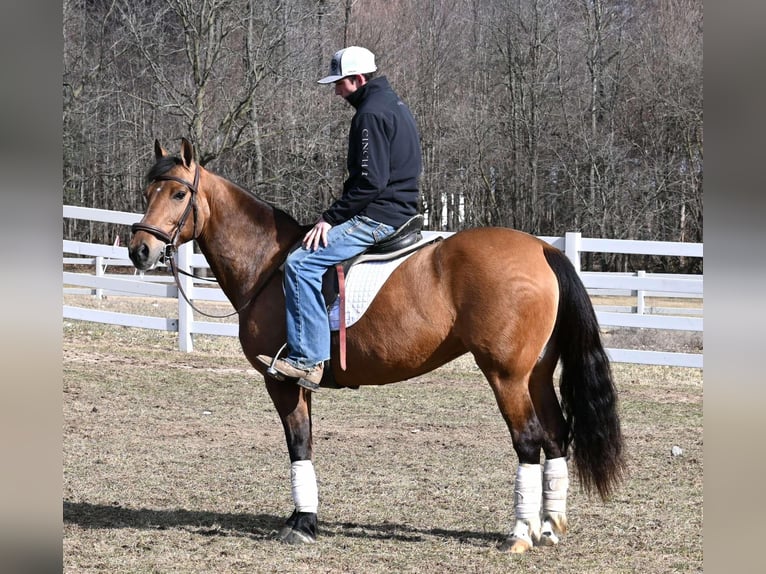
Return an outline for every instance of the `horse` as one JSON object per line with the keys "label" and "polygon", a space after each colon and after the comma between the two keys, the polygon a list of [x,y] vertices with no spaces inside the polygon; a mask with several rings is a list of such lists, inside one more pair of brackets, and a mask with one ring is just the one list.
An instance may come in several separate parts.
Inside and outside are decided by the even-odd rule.
{"label": "horse", "polygon": [[[566,502],[569,485],[568,459],[572,459],[583,490],[606,501],[623,480],[626,466],[615,384],[592,303],[574,267],[563,252],[534,236],[510,228],[490,227],[463,230],[419,249],[394,270],[361,318],[347,329],[345,370],[339,367],[337,331],[332,334],[332,357],[328,364],[338,386],[383,385],[420,376],[469,352],[488,381],[510,434],[518,462],[514,485],[514,521],[510,533],[498,543],[499,550],[517,553],[558,543],[567,530]],[[311,392],[292,381],[275,379],[256,356],[277,354],[286,339],[282,263],[310,227],[298,223],[292,216],[197,163],[192,143],[182,137],[179,155],[172,156],[155,140],[155,162],[147,173],[144,194],[146,208],[142,220],[133,225],[128,255],[138,270],[149,270],[181,244],[194,239],[238,316],[240,345],[251,366],[264,377],[265,386],[282,423],[291,465],[291,484],[294,508],[277,536],[285,543],[316,543],[318,498],[313,459]],[[553,373],[561,361],[558,400]]]}

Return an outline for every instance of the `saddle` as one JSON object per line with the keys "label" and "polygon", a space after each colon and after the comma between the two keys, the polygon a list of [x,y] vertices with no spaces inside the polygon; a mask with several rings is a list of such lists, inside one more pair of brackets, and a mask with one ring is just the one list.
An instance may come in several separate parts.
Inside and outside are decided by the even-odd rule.
{"label": "saddle", "polygon": [[352,266],[367,261],[387,261],[402,257],[412,251],[412,247],[422,240],[423,215],[417,214],[408,220],[391,235],[381,242],[371,246],[360,254],[341,262],[326,272],[323,278],[323,293],[326,305],[331,305],[340,294],[341,282]]}
{"label": "saddle", "polygon": [[390,261],[404,256],[422,247],[422,230],[424,219],[423,215],[417,214],[408,220],[402,225],[390,236],[383,241],[372,246],[362,253],[339,263],[333,268],[328,269],[323,278],[323,284],[322,291],[327,309],[338,299],[339,303],[339,356],[341,369],[346,370],[346,335],[345,312],[345,278],[350,268],[354,265],[369,261]]}

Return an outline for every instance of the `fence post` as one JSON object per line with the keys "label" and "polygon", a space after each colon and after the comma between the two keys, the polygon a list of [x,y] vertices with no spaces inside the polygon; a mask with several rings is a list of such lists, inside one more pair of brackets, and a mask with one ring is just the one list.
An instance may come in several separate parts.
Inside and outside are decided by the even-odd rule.
{"label": "fence post", "polygon": [[[178,329],[179,347],[182,352],[193,352],[193,343],[191,329],[193,321],[193,310],[179,291],[178,298]],[[188,242],[179,247],[177,253],[178,254],[177,261],[179,269],[191,274],[191,264],[193,252],[193,242]],[[178,279],[180,286],[189,299],[193,300],[193,278],[179,273]]]}
{"label": "fence post", "polygon": [[[95,277],[104,277],[104,266],[103,264],[104,260],[103,256],[95,256]],[[103,293],[103,289],[98,288],[93,290],[92,289],[92,294],[98,299],[102,299]]]}
{"label": "fence post", "polygon": [[[637,291],[637,314],[642,315],[645,313],[645,297],[646,291],[642,289]],[[636,277],[645,277],[645,271],[641,270],[636,272]]]}
{"label": "fence post", "polygon": [[574,266],[578,274],[581,272],[581,241],[582,237],[580,232],[565,232],[565,254]]}

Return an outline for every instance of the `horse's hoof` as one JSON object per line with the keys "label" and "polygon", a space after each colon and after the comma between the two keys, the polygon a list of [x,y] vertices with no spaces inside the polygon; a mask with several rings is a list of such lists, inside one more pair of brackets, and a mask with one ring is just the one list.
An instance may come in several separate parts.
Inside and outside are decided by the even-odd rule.
{"label": "horse's hoof", "polygon": [[279,540],[287,544],[312,544],[316,543],[316,538],[298,530],[296,530],[289,526],[284,526],[280,531],[278,535]]}
{"label": "horse's hoof", "polygon": [[540,539],[537,543],[541,546],[556,546],[559,542],[559,538],[553,530],[542,530]]}
{"label": "horse's hoof", "polygon": [[547,513],[544,517],[539,540],[535,540],[535,545],[546,546],[555,546],[560,542],[560,538],[566,534],[568,527],[567,517],[562,513]]}
{"label": "horse's hoof", "polygon": [[546,513],[543,518],[543,525],[542,527],[543,531],[551,531],[558,537],[563,537],[568,532],[568,519],[564,513],[550,512],[552,513]]}
{"label": "horse's hoof", "polygon": [[533,545],[531,541],[513,536],[511,536],[498,546],[498,549],[503,552],[517,553],[522,554],[533,548]]}

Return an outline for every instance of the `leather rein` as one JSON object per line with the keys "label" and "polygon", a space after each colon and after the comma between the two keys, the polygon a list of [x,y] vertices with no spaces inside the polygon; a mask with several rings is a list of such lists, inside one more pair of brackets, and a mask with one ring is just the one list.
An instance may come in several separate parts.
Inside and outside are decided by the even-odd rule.
{"label": "leather rein", "polygon": [[198,164],[195,170],[194,179],[192,183],[178,177],[170,175],[160,175],[154,178],[151,183],[158,181],[175,181],[187,187],[190,192],[190,199],[176,227],[172,237],[163,230],[158,227],[141,222],[132,223],[131,232],[144,231],[154,236],[166,244],[160,259],[169,263],[177,287],[186,302],[191,306],[194,311],[211,318],[226,318],[238,314],[254,301],[260,294],[280,267],[278,266],[268,274],[265,280],[243,306],[230,313],[223,315],[217,315],[206,313],[195,306],[188,297],[181,285],[179,273],[197,279],[213,281],[213,279],[197,276],[178,269],[174,259],[177,252],[176,242],[191,212],[193,216],[193,233],[192,238],[196,240],[198,213],[196,199],[198,189],[200,169]]}

